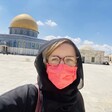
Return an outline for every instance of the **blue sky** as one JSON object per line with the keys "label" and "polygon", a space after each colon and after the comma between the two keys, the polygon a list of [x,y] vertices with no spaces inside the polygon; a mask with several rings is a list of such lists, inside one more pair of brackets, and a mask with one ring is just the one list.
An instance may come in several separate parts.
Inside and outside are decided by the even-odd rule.
{"label": "blue sky", "polygon": [[91,46],[95,49],[104,50],[108,53],[112,53],[112,0],[1,0],[0,3],[0,33],[3,34],[7,33],[6,34],[10,33],[8,28],[13,18],[18,15],[24,13],[31,15],[36,21],[38,25],[39,29],[39,34],[38,38],[47,39],[66,37],[71,39],[76,43],[78,47],[84,46],[86,45]]}

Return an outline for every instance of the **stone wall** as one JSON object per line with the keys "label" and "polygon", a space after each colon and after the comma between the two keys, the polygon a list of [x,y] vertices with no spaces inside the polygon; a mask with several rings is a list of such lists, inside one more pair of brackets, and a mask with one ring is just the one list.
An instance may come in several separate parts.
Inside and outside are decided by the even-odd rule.
{"label": "stone wall", "polygon": [[92,63],[99,64],[103,63],[104,57],[104,51],[90,50],[83,50],[81,49],[80,51],[82,59],[84,63]]}

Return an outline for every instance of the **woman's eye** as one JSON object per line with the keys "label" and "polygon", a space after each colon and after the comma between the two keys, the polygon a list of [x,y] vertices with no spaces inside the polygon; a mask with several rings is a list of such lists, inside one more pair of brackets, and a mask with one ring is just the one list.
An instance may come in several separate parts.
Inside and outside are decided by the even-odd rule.
{"label": "woman's eye", "polygon": [[58,61],[58,59],[57,58],[53,58],[52,61]]}
{"label": "woman's eye", "polygon": [[73,62],[73,60],[71,59],[67,59],[66,62]]}

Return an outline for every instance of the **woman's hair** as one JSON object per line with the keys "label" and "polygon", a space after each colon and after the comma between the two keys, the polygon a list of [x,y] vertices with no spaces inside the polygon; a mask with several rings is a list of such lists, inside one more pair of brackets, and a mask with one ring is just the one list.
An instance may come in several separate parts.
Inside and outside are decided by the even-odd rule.
{"label": "woman's hair", "polygon": [[69,44],[73,46],[73,44],[70,40],[64,39],[66,40],[61,40],[58,42],[56,42],[50,46],[45,49],[42,54],[43,58],[43,62],[46,63],[48,59],[48,58],[56,48],[57,48],[64,43],[65,43]]}

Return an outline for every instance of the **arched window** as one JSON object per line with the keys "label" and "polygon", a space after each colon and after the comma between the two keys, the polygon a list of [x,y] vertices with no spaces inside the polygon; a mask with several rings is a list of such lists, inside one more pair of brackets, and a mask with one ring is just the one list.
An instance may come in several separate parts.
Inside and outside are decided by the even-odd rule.
{"label": "arched window", "polygon": [[26,42],[24,40],[23,44],[23,48],[27,47],[26,46]]}
{"label": "arched window", "polygon": [[31,48],[31,43],[29,43],[29,48]]}
{"label": "arched window", "polygon": [[20,49],[21,45],[21,42],[19,40],[18,42],[18,46]]}
{"label": "arched window", "polygon": [[91,60],[91,62],[95,62],[95,57],[92,57]]}
{"label": "arched window", "polygon": [[39,44],[37,42],[36,47],[36,49],[39,49]]}
{"label": "arched window", "polygon": [[29,36],[29,31],[27,31],[27,35]]}
{"label": "arched window", "polygon": [[32,43],[32,47],[34,50],[35,46],[35,43]]}
{"label": "arched window", "polygon": [[16,47],[17,45],[16,39],[13,43],[13,47]]}

